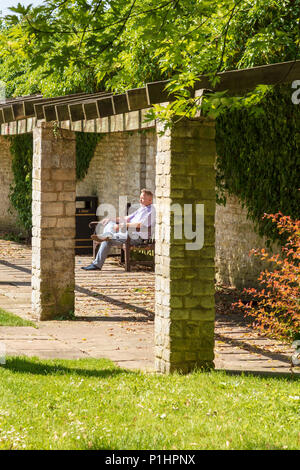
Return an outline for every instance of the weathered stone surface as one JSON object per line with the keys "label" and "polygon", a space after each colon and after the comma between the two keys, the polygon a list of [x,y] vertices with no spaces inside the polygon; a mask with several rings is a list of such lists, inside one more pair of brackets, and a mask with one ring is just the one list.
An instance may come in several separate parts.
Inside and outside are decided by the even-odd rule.
{"label": "weathered stone surface", "polygon": [[[74,310],[74,271],[75,243],[74,239],[75,231],[75,165],[76,161],[75,136],[73,132],[66,130],[55,131],[50,124],[41,123],[33,131],[34,146],[33,169],[33,188],[32,219],[33,223],[32,238],[32,303],[33,313],[39,320],[47,320],[62,315],[67,315]],[[61,192],[66,183],[68,188]]]}
{"label": "weathered stone surface", "polygon": [[[156,190],[157,223],[156,228],[156,298],[155,315],[156,369],[163,373],[179,370],[187,372],[197,367],[213,367],[214,329],[214,225],[215,197],[203,197],[202,188],[213,193],[215,189],[215,171],[214,167],[215,157],[214,128],[205,119],[190,121],[180,121],[169,131],[162,136],[158,135]],[[188,250],[186,243],[190,241],[185,234],[185,230],[180,232],[180,226],[184,221],[180,214],[192,223],[195,218],[196,204],[204,204],[204,246],[200,249]]]}
{"label": "weathered stone surface", "polygon": [[[99,203],[112,204],[118,212],[119,206],[119,196],[127,196],[130,203],[138,203],[141,189],[145,187],[155,192],[155,166],[156,144],[156,135],[153,129],[140,132],[136,131],[110,134],[104,136],[100,140],[97,145],[86,176],[83,181],[77,182],[77,196],[82,196],[97,195]],[[133,116],[139,112],[132,112]]]}

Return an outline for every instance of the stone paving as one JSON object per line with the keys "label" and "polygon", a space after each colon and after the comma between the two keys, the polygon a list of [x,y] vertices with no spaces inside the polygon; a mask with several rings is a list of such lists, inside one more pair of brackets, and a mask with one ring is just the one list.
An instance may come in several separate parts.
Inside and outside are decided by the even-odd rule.
{"label": "stone paving", "polygon": [[[5,342],[7,355],[20,355],[37,356],[41,358],[92,358],[102,357],[109,358],[122,367],[152,371],[154,367],[154,273],[140,267],[127,274],[115,258],[109,258],[101,272],[88,272],[79,269],[90,262],[91,258],[86,256],[76,256],[76,294],[75,321],[51,321],[37,322],[37,327],[0,327],[0,341]],[[216,295],[215,362],[216,369],[269,373],[290,373],[290,357],[293,351],[289,346],[259,335],[245,324],[240,317],[225,312],[220,300]],[[29,247],[1,240],[0,245],[0,307],[18,315],[25,319],[33,319],[31,312],[31,251]],[[299,368],[294,368],[293,373],[300,374]]]}

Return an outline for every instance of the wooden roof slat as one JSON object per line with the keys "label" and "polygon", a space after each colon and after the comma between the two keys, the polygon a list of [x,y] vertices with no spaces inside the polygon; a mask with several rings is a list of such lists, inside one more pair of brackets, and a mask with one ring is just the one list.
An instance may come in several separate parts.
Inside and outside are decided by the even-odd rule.
{"label": "wooden roof slat", "polygon": [[0,103],[0,108],[7,105],[16,104],[20,103],[24,101],[31,101],[34,99],[38,99],[42,98],[42,95],[26,95],[22,97],[11,98],[7,98],[3,103]]}
{"label": "wooden roof slat", "polygon": [[112,96],[110,96],[105,98],[99,99],[97,101],[97,105],[98,109],[99,117],[102,118],[114,115],[115,113],[114,105],[113,101]]}
{"label": "wooden roof slat", "polygon": [[142,88],[139,88],[126,91],[127,98],[128,102],[129,110],[130,111],[140,110],[145,108],[148,107],[148,103],[147,96],[146,87]]}
{"label": "wooden roof slat", "polygon": [[219,84],[213,90],[218,91],[229,90],[231,94],[238,93],[253,89],[259,84],[269,85],[273,85],[286,82],[290,82],[300,77],[300,61],[293,63],[289,62],[278,64],[273,64],[265,66],[253,67],[254,68],[223,72],[218,74],[221,79]]}
{"label": "wooden roof slat", "polygon": [[94,101],[89,102],[83,103],[83,110],[85,118],[85,120],[97,119],[99,117],[97,103]]}
{"label": "wooden roof slat", "polygon": [[[86,117],[82,119],[94,119],[99,117],[96,102],[96,97],[109,96],[112,94],[103,92],[102,92],[95,94],[91,95],[87,95],[84,100],[74,100],[73,104],[82,104],[83,112]],[[59,103],[55,105],[57,120],[62,121],[72,119],[69,110],[69,104],[71,104],[67,102],[65,103]],[[92,100],[90,96],[94,97]]]}
{"label": "wooden roof slat", "polygon": [[13,103],[12,104],[13,112],[16,120],[21,119],[23,119],[25,116],[25,110],[24,101],[19,101],[21,102]]}
{"label": "wooden roof slat", "polygon": [[44,119],[43,106],[51,103],[65,101],[71,101],[75,99],[87,99],[86,96],[93,96],[93,94],[88,95],[86,92],[76,93],[76,94],[60,96],[56,97],[46,98],[36,97],[30,100],[24,101],[25,111],[25,117],[37,117],[37,119]]}
{"label": "wooden roof slat", "polygon": [[66,97],[66,99],[54,100],[45,105],[42,103],[35,106],[36,114],[38,118],[45,118],[46,121],[59,120],[68,120],[71,118],[69,110],[69,104],[81,104],[92,99],[95,100],[99,97],[110,95],[110,93],[102,92],[93,94],[84,94],[82,97],[74,96],[71,100],[70,97]]}
{"label": "wooden roof slat", "polygon": [[[82,97],[83,99],[86,95],[87,97],[86,93],[80,93],[78,94],[70,95],[59,97],[49,98],[36,102],[33,104],[34,108],[34,114],[37,118],[38,119],[44,119],[45,117],[44,111],[44,107],[49,106],[54,106],[55,104],[77,100]],[[52,112],[54,111],[49,111],[49,113],[54,113]],[[56,120],[56,116],[55,118],[51,120]],[[51,115],[54,116],[53,114]]]}
{"label": "wooden roof slat", "polygon": [[170,82],[168,81],[156,81],[158,82],[147,83],[146,86],[147,102],[148,106],[150,106],[154,104],[157,104],[171,101],[172,99],[171,95],[165,90],[165,86]]}
{"label": "wooden roof slat", "polygon": [[12,105],[8,105],[10,106],[5,106],[2,108],[3,114],[4,122],[11,122],[15,121],[15,118]]}
{"label": "wooden roof slat", "polygon": [[61,104],[54,105],[56,115],[56,119],[59,121],[66,121],[70,119],[68,105],[67,103],[59,103]]}
{"label": "wooden roof slat", "polygon": [[81,121],[85,119],[84,110],[83,112],[83,107],[82,103],[76,103],[74,104],[70,104],[68,105],[70,117],[72,122]]}
{"label": "wooden roof slat", "polygon": [[113,95],[113,101],[115,109],[115,113],[117,114],[121,114],[129,112],[129,109],[127,95],[126,93],[123,94]]}
{"label": "wooden roof slat", "polygon": [[[83,93],[74,94],[65,96],[45,98],[41,97],[34,97],[33,99],[24,101],[25,115],[25,117],[36,117],[39,119],[43,119],[45,114],[41,113],[42,106],[55,100],[63,100],[61,99],[69,100],[73,98],[71,97],[75,97],[78,98],[78,97],[86,95],[86,94],[82,92]],[[39,110],[36,114],[36,106],[37,106],[39,105],[41,106],[37,109]]]}
{"label": "wooden roof slat", "polygon": [[46,122],[55,121],[57,120],[56,115],[55,107],[50,105],[51,106],[43,106],[43,115],[46,121]]}

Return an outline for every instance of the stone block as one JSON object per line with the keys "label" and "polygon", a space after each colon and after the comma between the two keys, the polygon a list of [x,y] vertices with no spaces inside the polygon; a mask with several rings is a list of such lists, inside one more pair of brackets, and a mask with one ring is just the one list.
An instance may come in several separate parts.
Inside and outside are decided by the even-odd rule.
{"label": "stone block", "polygon": [[69,168],[52,168],[51,171],[51,176],[52,180],[59,181],[70,181],[74,182],[75,176],[75,172],[74,168],[73,171]]}

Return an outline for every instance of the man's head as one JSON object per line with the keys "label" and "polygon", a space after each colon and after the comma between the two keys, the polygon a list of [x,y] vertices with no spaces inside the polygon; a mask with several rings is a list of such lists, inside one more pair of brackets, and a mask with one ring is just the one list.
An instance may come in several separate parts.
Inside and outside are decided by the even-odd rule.
{"label": "man's head", "polygon": [[140,199],[140,203],[145,206],[152,204],[153,200],[153,194],[150,190],[144,189],[141,190]]}

